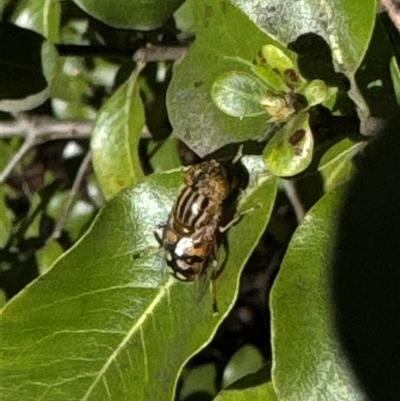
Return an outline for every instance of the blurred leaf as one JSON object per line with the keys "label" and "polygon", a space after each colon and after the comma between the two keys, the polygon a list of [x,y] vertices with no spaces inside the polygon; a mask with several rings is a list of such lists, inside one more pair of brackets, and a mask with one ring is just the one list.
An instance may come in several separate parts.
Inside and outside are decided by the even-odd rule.
{"label": "blurred leaf", "polygon": [[80,18],[71,18],[62,26],[60,36],[61,34],[61,42],[70,44],[79,45],[89,45],[90,41],[87,34],[89,23],[88,19]]}
{"label": "blurred leaf", "polygon": [[222,387],[224,388],[229,386],[233,383],[239,380],[245,376],[256,372],[262,368],[265,362],[262,354],[258,348],[250,344],[246,344],[238,349],[228,362],[224,370],[222,382]]}
{"label": "blurred leaf", "polygon": [[[57,111],[60,112],[59,118],[79,118],[80,115],[89,115],[96,114],[95,107],[87,105],[87,99],[94,94],[90,81],[90,74],[84,61],[81,57],[58,57],[57,62],[57,69],[53,71],[55,75],[52,81],[51,90],[52,100],[59,100],[63,101],[58,106],[65,104],[64,108],[60,107]],[[65,115],[70,117],[63,117]]]}
{"label": "blurred leaf", "polygon": [[53,111],[58,118],[63,119],[83,119],[94,120],[97,114],[96,110],[92,107],[79,102],[67,101],[61,99],[53,98],[51,101]]}
{"label": "blurred leaf", "polygon": [[346,138],[332,146],[324,155],[321,159],[318,168],[318,170],[321,174],[323,178],[325,192],[328,192],[349,181],[355,171],[355,167],[353,161],[353,157],[365,147],[366,142],[354,141],[348,138]]}
{"label": "blurred leaf", "polygon": [[244,194],[239,210],[260,204],[253,212],[245,215],[239,224],[228,231],[230,250],[225,268],[218,280],[218,298],[219,314],[212,314],[212,300],[206,275],[194,283],[179,282],[172,277],[161,252],[154,252],[155,240],[152,232],[158,223],[165,221],[184,176],[180,171],[153,175],[143,182],[121,192],[108,203],[85,236],[48,271],[9,303],[2,313],[2,377],[7,386],[2,389],[3,401],[36,399],[61,400],[71,399],[102,400],[172,400],[176,379],[181,367],[190,356],[207,342],[234,302],[238,289],[239,274],[263,233],[270,216],[276,193],[277,180],[273,178],[264,181]]}
{"label": "blurred leaf", "polygon": [[47,83],[42,71],[42,61],[41,57],[43,38],[35,32],[23,29],[0,20],[0,110],[8,112],[18,112],[31,109],[36,107],[43,103],[48,97],[48,90]]}
{"label": "blurred leaf", "polygon": [[28,29],[37,32],[53,43],[59,42],[60,16],[60,2],[52,0],[24,0],[18,3],[18,6],[14,12],[11,19],[14,23],[22,28]]}
{"label": "blurred leaf", "polygon": [[234,4],[246,14],[259,28],[264,30],[285,45],[296,40],[301,35],[312,32],[323,37],[331,47],[333,58],[340,71],[352,75],[358,69],[364,56],[371,38],[375,21],[376,5],[374,0],[361,0],[357,1],[337,0],[328,1],[314,0],[300,0],[293,2],[283,2],[279,0],[231,0]]}
{"label": "blurred leaf", "polygon": [[313,136],[309,124],[309,113],[300,113],[294,117],[277,132],[268,143],[264,150],[263,155],[266,164],[271,173],[278,176],[292,176],[298,174],[308,167],[311,162],[313,154]]}
{"label": "blurred leaf", "polygon": [[[197,0],[194,5],[194,10],[196,29],[196,41],[180,64],[176,65],[175,71],[168,89],[167,98],[168,114],[176,136],[202,157],[225,145],[262,137],[266,131],[266,115],[252,118],[239,119],[225,114],[216,107],[211,98],[211,89],[215,80],[225,72],[236,71],[251,73],[253,65],[252,61],[263,46],[268,43],[276,43],[261,31],[241,12],[230,3],[223,0]],[[244,39],[251,36],[251,42]]]}
{"label": "blurred leaf", "polygon": [[46,273],[56,260],[63,252],[63,250],[61,246],[56,240],[52,239],[53,240],[48,241],[44,247],[36,251],[36,257],[40,273],[41,274]]}
{"label": "blurred leaf", "polygon": [[0,248],[5,246],[10,236],[13,225],[14,216],[11,210],[7,206],[4,192],[3,187],[0,187]]}
{"label": "blurred leaf", "polygon": [[6,6],[8,4],[10,0],[2,0],[0,3],[0,13],[2,13]]}
{"label": "blurred leaf", "polygon": [[195,0],[187,0],[183,2],[183,3],[174,14],[175,23],[177,28],[181,31],[178,35],[179,40],[184,40],[193,37],[195,34],[195,17],[193,11],[193,5]]}
{"label": "blurred leaf", "polygon": [[[0,288],[0,309],[1,309],[5,306],[7,302],[7,298],[6,294],[4,290]],[[0,10],[1,8],[1,3],[0,5]]]}
{"label": "blurred leaf", "polygon": [[318,401],[322,399],[340,401],[358,401],[364,399],[348,366],[337,339],[333,319],[333,305],[331,295],[331,282],[330,266],[333,253],[332,239],[335,235],[343,194],[343,190],[336,190],[327,194],[312,208],[296,231],[290,243],[279,273],[272,290],[271,299],[273,354],[274,363],[272,373],[274,386],[280,399],[297,401],[301,400]]}
{"label": "blurred leaf", "polygon": [[93,218],[95,210],[93,206],[87,202],[82,200],[77,200],[71,210],[66,223],[65,228],[71,237],[74,242],[78,240]]}
{"label": "blurred leaf", "polygon": [[29,209],[27,216],[27,220],[32,220],[29,225],[24,235],[25,239],[31,238],[35,238],[39,237],[40,231],[40,224],[42,216],[42,212],[43,211],[39,210],[42,200],[40,194],[37,192],[35,192],[32,197]]}
{"label": "blurred leaf", "polygon": [[191,396],[191,397],[195,397],[196,393],[208,394],[212,398],[217,394],[216,381],[216,365],[213,363],[208,363],[197,366],[190,370],[183,378],[183,383],[179,393],[179,400],[184,400]]}
{"label": "blurred leaf", "polygon": [[242,118],[245,117],[253,117],[265,114],[265,111],[261,104],[262,99],[268,94],[268,89],[257,77],[247,73],[239,71],[230,71],[224,73],[217,78],[212,85],[211,92],[211,96],[214,103],[221,111],[230,116]]}
{"label": "blurred leaf", "polygon": [[58,88],[66,86],[65,83],[65,79],[62,79],[60,72],[62,65],[62,61],[59,56],[56,47],[51,42],[45,41],[42,46],[42,68],[44,76],[45,76],[49,86],[49,92],[51,97],[57,96],[58,92],[57,91]]}
{"label": "blurred leaf", "polygon": [[110,198],[122,189],[138,182],[143,176],[138,153],[138,145],[145,122],[144,110],[137,83],[138,72],[134,72],[131,76],[112,96],[104,105],[99,112],[92,135],[91,144],[93,166],[99,183],[106,198]]}
{"label": "blurred leaf", "polygon": [[15,151],[14,151],[12,147],[9,143],[2,139],[0,139],[0,171],[3,171],[6,166],[11,159]]}
{"label": "blurred leaf", "polygon": [[56,221],[60,218],[68,200],[68,196],[69,196],[67,191],[62,191],[64,192],[58,192],[53,195],[50,199],[46,209],[46,213],[52,218]]}
{"label": "blurred leaf", "polygon": [[[73,241],[78,240],[83,231],[93,218],[95,210],[91,204],[83,200],[77,199],[71,209],[64,227],[65,231],[67,231],[71,237]],[[50,200],[46,212],[51,217],[57,222],[59,221],[64,211],[70,196],[68,191],[56,193]]]}
{"label": "blurred leaf", "polygon": [[117,73],[120,67],[120,65],[116,63],[105,60],[99,57],[95,57],[92,61],[94,66],[92,70],[88,73],[90,81],[93,85],[99,86],[103,86],[108,89],[110,89],[113,87]]}
{"label": "blurred leaf", "polygon": [[256,401],[279,401],[275,393],[270,377],[270,366],[266,365],[255,373],[246,376],[241,379],[226,389],[223,389],[215,399],[215,401],[249,401],[247,400]]}
{"label": "blurred leaf", "polygon": [[183,0],[174,0],[152,1],[143,2],[142,0],[120,0],[116,2],[112,0],[73,0],[76,4],[93,17],[115,28],[119,28],[143,30],[149,30],[154,29],[162,25],[178,8],[183,2]]}
{"label": "blurred leaf", "polygon": [[395,57],[393,56],[390,63],[390,70],[392,79],[397,102],[400,106],[400,70]]}
{"label": "blurred leaf", "polygon": [[156,148],[159,144],[159,142],[151,142],[149,148],[150,153],[154,153],[151,157],[150,162],[154,172],[159,172],[176,168],[180,168],[181,164],[178,152],[178,139],[170,135],[162,144],[157,150]]}

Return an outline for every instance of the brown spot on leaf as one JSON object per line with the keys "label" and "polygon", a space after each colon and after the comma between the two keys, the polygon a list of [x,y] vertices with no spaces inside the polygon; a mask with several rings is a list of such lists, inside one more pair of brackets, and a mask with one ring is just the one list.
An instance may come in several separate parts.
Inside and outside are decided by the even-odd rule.
{"label": "brown spot on leaf", "polygon": [[292,134],[289,139],[290,144],[293,146],[297,145],[304,137],[306,133],[305,129],[299,129]]}

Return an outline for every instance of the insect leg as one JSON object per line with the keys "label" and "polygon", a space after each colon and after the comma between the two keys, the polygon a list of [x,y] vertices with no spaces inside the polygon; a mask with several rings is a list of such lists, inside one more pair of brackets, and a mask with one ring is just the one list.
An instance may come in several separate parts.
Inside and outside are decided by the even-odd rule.
{"label": "insect leg", "polygon": [[251,213],[255,210],[261,206],[258,203],[257,205],[247,209],[241,212],[237,212],[230,222],[229,222],[224,226],[223,227],[219,227],[218,230],[222,233],[223,233],[233,226],[237,224],[241,219],[243,216],[249,213]]}
{"label": "insect leg", "polygon": [[161,223],[163,224],[159,224],[155,230],[154,229],[153,234],[156,240],[159,244],[161,246],[163,246],[163,233],[165,228],[167,224],[168,223]]}
{"label": "insect leg", "polygon": [[212,264],[212,271],[210,283],[210,287],[212,299],[212,306],[213,314],[217,314],[219,311],[218,312],[217,293],[217,286],[218,268],[218,264],[217,260],[214,260]]}

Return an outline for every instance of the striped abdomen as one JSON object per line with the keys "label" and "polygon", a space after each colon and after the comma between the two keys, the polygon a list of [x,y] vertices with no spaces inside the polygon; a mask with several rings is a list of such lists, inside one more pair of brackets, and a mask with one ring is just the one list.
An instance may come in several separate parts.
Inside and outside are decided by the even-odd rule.
{"label": "striped abdomen", "polygon": [[183,235],[187,235],[194,232],[198,228],[210,224],[212,221],[216,223],[219,220],[221,212],[221,204],[218,204],[212,201],[206,196],[192,189],[191,187],[185,186],[181,191],[175,204],[172,214],[172,220],[173,229],[179,232]]}

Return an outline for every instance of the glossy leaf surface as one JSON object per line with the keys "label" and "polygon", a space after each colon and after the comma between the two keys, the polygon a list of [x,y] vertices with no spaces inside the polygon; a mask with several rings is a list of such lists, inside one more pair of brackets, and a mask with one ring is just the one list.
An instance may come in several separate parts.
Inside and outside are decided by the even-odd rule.
{"label": "glossy leaf surface", "polygon": [[152,176],[140,184],[123,191],[111,200],[99,215],[89,232],[44,275],[11,301],[2,313],[2,383],[1,394],[4,401],[16,401],[42,398],[50,400],[157,400],[164,401],[173,398],[176,377],[182,365],[198,348],[206,343],[219,323],[231,307],[237,292],[239,274],[265,228],[274,203],[277,182],[273,177],[265,180],[245,193],[239,209],[259,205],[253,212],[245,215],[239,224],[228,232],[230,250],[226,266],[218,280],[218,300],[219,314],[213,315],[208,279],[205,275],[197,283],[181,283],[172,277],[153,235],[154,227],[166,219],[183,177],[182,172],[171,172]]}
{"label": "glossy leaf surface", "polygon": [[112,0],[73,0],[76,4],[92,16],[106,24],[116,28],[120,28],[144,30],[150,30],[156,28],[164,23],[168,17],[172,15],[183,2],[183,0],[149,0],[145,2],[141,0],[118,0],[117,2]]}
{"label": "glossy leaf surface", "polygon": [[364,142],[357,142],[347,138],[332,146],[324,155],[321,159],[318,168],[318,170],[322,175],[324,182],[324,187],[325,191],[329,191],[349,181],[355,171],[355,167],[353,157],[365,147],[366,143]]}
{"label": "glossy leaf surface", "polygon": [[[175,69],[173,77],[167,93],[167,102],[169,117],[176,136],[181,139],[201,157],[227,144],[258,138],[264,135],[267,128],[266,115],[257,117],[240,119],[226,115],[213,102],[211,96],[211,89],[214,81],[224,73],[231,71],[252,72],[253,66],[252,61],[263,46],[274,41],[261,31],[239,10],[226,1],[196,0],[193,5],[196,25],[196,40],[187,55]],[[251,41],[242,40],[246,37],[252,37]]]}
{"label": "glossy leaf surface", "polygon": [[246,73],[238,71],[231,71],[223,74],[216,79],[212,86],[211,93],[212,98],[215,104],[218,108],[229,116],[242,118],[245,117],[253,117],[265,114],[265,111],[261,105],[261,101],[268,93],[268,89],[256,76]]}
{"label": "glossy leaf surface", "polygon": [[305,169],[311,163],[313,152],[313,136],[308,122],[309,118],[308,113],[301,113],[293,118],[278,131],[268,143],[263,152],[263,156],[269,170],[274,174],[278,176],[291,176],[299,173]]}
{"label": "glossy leaf surface", "polygon": [[23,28],[32,30],[42,35],[53,43],[59,41],[60,17],[60,2],[51,0],[37,0],[33,1],[29,0],[25,0],[19,3],[12,17],[12,21],[17,25]]}
{"label": "glossy leaf surface", "polygon": [[131,77],[120,87],[106,103],[99,112],[92,135],[91,144],[93,164],[97,178],[106,198],[110,198],[122,189],[139,181],[143,176],[138,154],[138,145],[144,125],[144,110],[137,82],[137,74],[133,73]]}
{"label": "glossy leaf surface", "polygon": [[313,401],[329,400],[344,401],[359,401],[364,399],[341,350],[333,323],[333,305],[331,295],[331,267],[333,252],[332,244],[336,229],[344,190],[336,190],[327,194],[312,208],[296,231],[291,241],[272,291],[271,297],[273,341],[273,380],[279,399],[290,401],[306,400]]}
{"label": "glossy leaf surface", "polygon": [[340,69],[343,73],[353,74],[359,66],[364,56],[371,37],[375,21],[376,4],[374,0],[349,1],[345,0],[303,0],[292,2],[283,2],[279,0],[231,0],[234,4],[244,12],[255,24],[286,45],[295,40],[301,35],[311,32],[322,36],[331,47],[333,58]]}

